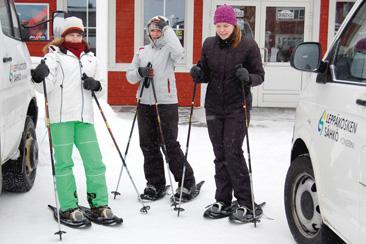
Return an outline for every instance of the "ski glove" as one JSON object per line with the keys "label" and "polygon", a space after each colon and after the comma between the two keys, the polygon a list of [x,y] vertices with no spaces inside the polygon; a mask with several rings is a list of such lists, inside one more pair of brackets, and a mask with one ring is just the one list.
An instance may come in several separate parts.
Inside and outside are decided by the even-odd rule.
{"label": "ski glove", "polygon": [[88,77],[84,72],[82,79],[84,81],[83,84],[84,89],[94,91],[100,91],[102,89],[101,84],[100,82],[91,77]]}
{"label": "ski glove", "polygon": [[243,65],[237,65],[235,75],[243,85],[249,85],[249,83],[250,79],[248,70],[245,68],[241,66]]}
{"label": "ski glove", "polygon": [[153,69],[150,67],[139,67],[138,70],[139,75],[143,78],[148,78],[146,77],[152,78],[153,76]]}
{"label": "ski glove", "polygon": [[41,60],[41,62],[36,68],[31,70],[31,74],[32,78],[35,83],[40,83],[49,75],[50,71],[44,60]]}
{"label": "ski glove", "polygon": [[205,83],[204,78],[204,74],[202,70],[199,66],[195,65],[193,65],[190,71],[190,73],[194,82],[197,83]]}
{"label": "ski glove", "polygon": [[156,24],[159,28],[162,32],[164,28],[164,27],[168,25],[168,21],[167,21],[160,17],[158,17],[158,19],[156,23]]}

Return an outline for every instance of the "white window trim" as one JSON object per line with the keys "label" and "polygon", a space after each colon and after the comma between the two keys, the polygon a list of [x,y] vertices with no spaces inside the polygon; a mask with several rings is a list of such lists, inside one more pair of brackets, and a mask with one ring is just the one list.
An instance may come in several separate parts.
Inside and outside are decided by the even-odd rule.
{"label": "white window trim", "polygon": [[[194,11],[194,0],[186,0],[185,11],[185,35],[184,39],[185,47],[184,45],[185,54],[184,63],[178,63],[175,70],[178,72],[189,72],[192,65],[193,55],[193,33]],[[109,60],[108,71],[126,71],[128,66],[131,63],[116,63],[116,0],[111,0],[109,6],[109,31],[110,35],[109,46]],[[143,34],[144,20],[143,1],[145,0],[135,0],[134,13],[135,17],[134,22],[134,54],[143,44],[144,37]],[[133,57],[131,55],[131,62]]]}
{"label": "white window trim", "polygon": [[329,47],[333,41],[335,36],[334,29],[335,25],[336,7],[336,3],[339,2],[354,2],[357,0],[338,0],[334,1],[329,1],[329,5],[328,28],[328,35],[327,42]]}

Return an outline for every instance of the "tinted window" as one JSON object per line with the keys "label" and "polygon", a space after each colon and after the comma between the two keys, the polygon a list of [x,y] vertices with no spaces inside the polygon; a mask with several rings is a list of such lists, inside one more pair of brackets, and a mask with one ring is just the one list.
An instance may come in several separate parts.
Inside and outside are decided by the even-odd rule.
{"label": "tinted window", "polygon": [[356,14],[346,27],[337,43],[337,49],[335,55],[334,64],[335,78],[338,80],[343,80],[357,82],[366,82],[366,4],[363,4]]}
{"label": "tinted window", "polygon": [[10,17],[10,13],[9,8],[8,1],[2,0],[0,0],[0,16],[2,32],[6,35],[8,36],[12,36],[12,26]]}
{"label": "tinted window", "polygon": [[16,39],[20,39],[20,28],[19,24],[18,17],[17,13],[13,4],[11,3],[10,9],[12,18],[12,24],[14,32],[14,36]]}

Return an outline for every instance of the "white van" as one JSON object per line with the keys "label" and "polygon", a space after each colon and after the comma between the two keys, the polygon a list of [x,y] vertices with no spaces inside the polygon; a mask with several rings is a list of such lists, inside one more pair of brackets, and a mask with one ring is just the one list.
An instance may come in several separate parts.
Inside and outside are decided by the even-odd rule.
{"label": "white van", "polygon": [[38,109],[35,94],[31,86],[31,77],[30,73],[31,63],[29,52],[26,45],[22,40],[21,28],[13,0],[0,0],[0,189],[13,192],[26,192],[32,188],[36,175],[38,156],[38,147],[35,129],[37,121]]}
{"label": "white van", "polygon": [[286,213],[289,226],[293,236],[297,243],[305,244],[324,243],[341,243],[366,244],[366,1],[358,0],[353,7],[322,60],[320,45],[316,43],[302,43],[296,49],[291,61],[293,67],[300,70],[314,72],[314,81],[310,83],[302,95],[296,111],[296,120],[294,128],[291,162],[286,178],[284,196]]}

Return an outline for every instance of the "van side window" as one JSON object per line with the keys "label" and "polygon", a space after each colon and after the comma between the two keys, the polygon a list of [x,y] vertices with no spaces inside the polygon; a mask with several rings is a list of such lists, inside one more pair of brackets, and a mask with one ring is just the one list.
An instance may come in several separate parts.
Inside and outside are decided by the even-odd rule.
{"label": "van side window", "polygon": [[357,13],[349,23],[344,30],[345,30],[340,37],[337,44],[337,49],[334,58],[334,63],[335,79],[344,81],[361,82],[366,83],[366,3],[364,3]]}
{"label": "van side window", "polygon": [[18,15],[15,9],[15,7],[13,3],[10,4],[10,9],[12,18],[12,22],[14,33],[13,37],[17,39],[21,39],[20,31],[19,20]]}
{"label": "van side window", "polygon": [[10,11],[8,3],[8,1],[2,0],[0,0],[0,16],[2,31],[5,35],[12,37],[13,35],[13,29],[11,20]]}

